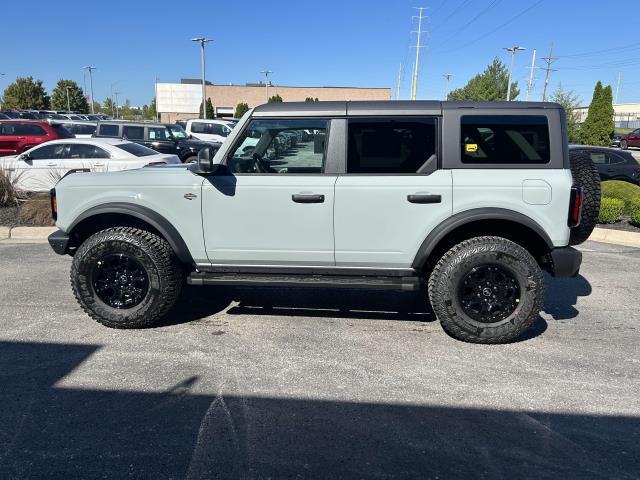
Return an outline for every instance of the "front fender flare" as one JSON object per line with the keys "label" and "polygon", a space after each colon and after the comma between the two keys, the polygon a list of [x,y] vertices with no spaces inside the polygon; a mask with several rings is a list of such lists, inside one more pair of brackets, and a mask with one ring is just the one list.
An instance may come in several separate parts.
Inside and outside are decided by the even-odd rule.
{"label": "front fender flare", "polygon": [[157,230],[167,241],[180,261],[187,263],[193,263],[193,258],[186,244],[178,231],[166,218],[149,208],[135,204],[123,202],[111,202],[92,207],[81,213],[72,223],[67,230],[68,235],[72,235],[75,228],[82,222],[98,215],[109,214],[119,214],[131,216],[147,223]]}

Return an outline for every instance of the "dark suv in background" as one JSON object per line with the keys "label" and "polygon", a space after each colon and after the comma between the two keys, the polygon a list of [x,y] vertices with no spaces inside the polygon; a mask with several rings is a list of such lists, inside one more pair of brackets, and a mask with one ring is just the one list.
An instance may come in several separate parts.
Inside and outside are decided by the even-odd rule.
{"label": "dark suv in background", "polygon": [[630,152],[612,148],[580,145],[570,145],[569,149],[571,154],[577,154],[582,153],[589,156],[592,162],[597,168],[602,181],[609,180],[621,180],[636,184],[640,184],[640,165]]}
{"label": "dark suv in background", "polygon": [[148,147],[161,153],[177,155],[184,164],[196,161],[198,153],[202,148],[208,147],[215,151],[221,147],[220,143],[207,142],[191,138],[180,125],[172,124],[123,122],[125,121],[99,121],[94,137],[122,138]]}

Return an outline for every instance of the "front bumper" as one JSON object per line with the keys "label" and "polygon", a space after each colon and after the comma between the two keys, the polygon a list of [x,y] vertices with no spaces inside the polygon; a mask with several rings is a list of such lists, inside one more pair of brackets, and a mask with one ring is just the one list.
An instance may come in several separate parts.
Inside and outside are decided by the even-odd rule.
{"label": "front bumper", "polygon": [[57,231],[48,236],[48,242],[56,254],[63,255],[68,253],[68,246],[70,239],[68,235],[61,230],[57,230]]}
{"label": "front bumper", "polygon": [[553,248],[550,253],[551,261],[551,274],[555,277],[574,277],[578,275],[582,260],[582,253],[574,248],[572,247]]}

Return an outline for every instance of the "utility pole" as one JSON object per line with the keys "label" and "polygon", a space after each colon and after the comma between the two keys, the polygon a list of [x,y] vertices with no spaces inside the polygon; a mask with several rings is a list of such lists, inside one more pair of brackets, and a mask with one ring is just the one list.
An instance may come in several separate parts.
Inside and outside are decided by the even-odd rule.
{"label": "utility pole", "polygon": [[155,121],[159,123],[158,103],[158,92],[157,88],[158,82],[158,78],[156,75],[155,79],[154,90],[154,94],[155,114]]}
{"label": "utility pole", "polygon": [[93,90],[92,73],[96,68],[97,67],[91,66],[86,66],[82,68],[85,69],[89,72],[90,86],[90,93],[91,109],[91,113],[94,114],[95,113],[94,100]]}
{"label": "utility pole", "polygon": [[445,102],[448,98],[449,90],[449,82],[453,75],[448,73],[446,74],[445,74],[442,76],[446,79],[445,88],[445,93],[444,98]]}
{"label": "utility pole", "polygon": [[70,113],[71,109],[70,106],[70,102],[69,89],[72,87],[66,86],[67,105],[67,108]]}
{"label": "utility pole", "polygon": [[[3,97],[1,95],[0,98],[0,110],[2,110]],[[0,76],[4,76],[6,74],[0,72]]]}
{"label": "utility pole", "polygon": [[515,59],[515,55],[517,51],[524,51],[525,48],[518,46],[514,46],[510,47],[506,47],[503,49],[511,53],[511,62],[509,72],[508,80],[507,101],[511,101],[510,95],[511,95],[512,80],[512,76],[514,65]]}
{"label": "utility pole", "polygon": [[269,83],[269,75],[274,72],[273,71],[266,69],[260,72],[265,75],[265,80],[266,96],[266,100],[268,103],[269,95],[269,89],[268,91]]}
{"label": "utility pole", "polygon": [[529,101],[533,89],[534,75],[535,64],[536,54],[536,49],[533,49],[533,52],[531,65],[530,70],[530,74],[527,91],[526,100]]}
{"label": "utility pole", "polygon": [[208,39],[204,37],[199,37],[190,39],[194,42],[199,42],[201,45],[201,56],[202,78],[202,95],[203,115],[203,119],[207,119],[206,96],[206,91],[205,68],[205,44],[214,40]]}
{"label": "utility pole", "polygon": [[619,72],[617,81],[615,97],[614,103],[617,104],[618,104],[619,93],[621,85],[622,75],[622,74],[623,73]]}
{"label": "utility pole", "polygon": [[551,68],[552,63],[558,58],[552,57],[553,46],[553,42],[550,47],[549,56],[542,59],[546,62],[545,72],[546,70],[542,99],[543,102],[546,101],[546,97],[550,74],[553,71],[558,71],[555,69]]}
{"label": "utility pole", "polygon": [[403,72],[403,65],[401,62],[400,64],[398,76],[396,88],[396,100],[400,100],[400,91],[402,78]]}
{"label": "utility pole", "polygon": [[410,33],[417,33],[417,44],[411,48],[416,48],[416,53],[412,83],[411,94],[411,100],[416,100],[419,67],[420,53],[420,49],[425,47],[421,45],[422,25],[422,20],[427,17],[423,17],[423,11],[427,8],[423,7],[413,7],[419,11],[419,16],[413,16],[412,21],[417,18],[418,20],[418,31],[413,31]]}
{"label": "utility pole", "polygon": [[116,119],[120,118],[119,117],[118,97],[118,95],[121,93],[119,92],[114,92],[115,102]]}

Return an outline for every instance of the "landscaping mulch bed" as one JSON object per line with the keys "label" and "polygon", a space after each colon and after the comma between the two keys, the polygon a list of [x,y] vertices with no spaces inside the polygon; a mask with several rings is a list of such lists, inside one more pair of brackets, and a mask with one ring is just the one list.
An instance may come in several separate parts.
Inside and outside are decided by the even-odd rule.
{"label": "landscaping mulch bed", "polygon": [[[43,224],[32,221],[26,221],[19,218],[19,207],[15,206],[9,207],[0,207],[0,226],[8,227],[25,226],[43,226]],[[53,221],[52,221],[45,226],[53,225]]]}
{"label": "landscaping mulch bed", "polygon": [[624,231],[640,233],[640,228],[637,227],[629,223],[629,217],[623,217],[621,221],[615,223],[609,224],[598,224],[597,226],[600,228],[610,229]]}

